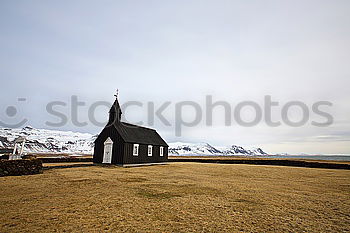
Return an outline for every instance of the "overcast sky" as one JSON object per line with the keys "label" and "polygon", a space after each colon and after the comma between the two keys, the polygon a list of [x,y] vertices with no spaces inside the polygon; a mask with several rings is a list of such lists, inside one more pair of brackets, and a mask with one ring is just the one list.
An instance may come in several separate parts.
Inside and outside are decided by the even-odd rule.
{"label": "overcast sky", "polygon": [[[104,128],[92,123],[88,116],[88,109],[97,101],[113,102],[116,89],[120,90],[119,100],[121,104],[131,101],[140,101],[144,106],[131,106],[124,111],[125,119],[133,123],[143,121],[143,125],[158,129],[159,133],[169,142],[179,141],[190,142],[207,142],[214,145],[228,145],[259,146],[271,153],[285,152],[292,153],[350,153],[350,13],[350,0],[282,1],[234,1],[230,0],[196,1],[131,1],[20,1],[2,0],[0,4],[0,69],[1,83],[0,118],[2,124],[15,125],[25,119],[32,127],[98,133]],[[266,94],[279,103],[272,112],[274,121],[281,121],[282,106],[291,101],[300,101],[306,104],[310,112],[310,118],[303,126],[293,127],[283,123],[277,127],[269,127],[263,118],[257,125],[250,127],[240,126],[233,117],[235,107],[243,101],[256,101],[263,110]],[[213,109],[213,126],[207,126],[205,115],[196,126],[188,127],[183,126],[180,135],[176,135],[175,125],[181,120],[175,115],[175,104],[184,101],[193,101],[199,104],[204,113],[206,109],[205,101],[207,95],[211,95],[214,101],[225,101],[231,105],[232,124],[225,126],[223,106]],[[312,125],[312,121],[324,122],[326,118],[312,112],[312,105],[319,101],[330,101],[333,105],[319,108],[333,117],[333,123],[325,128]],[[156,108],[168,101],[172,102],[163,112],[170,125],[165,125],[156,115],[154,124],[149,121],[147,103],[152,102]],[[64,101],[66,106],[55,105],[54,109],[67,116],[68,122],[59,127],[49,126],[47,122],[58,122],[62,119],[47,112],[46,107],[51,101]],[[78,120],[89,124],[80,127],[72,121],[71,98],[74,94],[87,105],[78,107]],[[107,106],[98,106],[94,114],[97,121],[106,121],[108,114]],[[182,120],[190,122],[196,115],[192,106],[183,107]],[[303,117],[300,107],[291,107],[287,115],[296,122]],[[246,106],[241,112],[245,122],[254,119],[254,110]]]}

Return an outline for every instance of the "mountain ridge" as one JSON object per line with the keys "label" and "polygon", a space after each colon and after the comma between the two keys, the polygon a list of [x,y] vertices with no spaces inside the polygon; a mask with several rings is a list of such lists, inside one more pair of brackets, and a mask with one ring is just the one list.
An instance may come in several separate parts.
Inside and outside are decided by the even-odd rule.
{"label": "mountain ridge", "polygon": [[[93,154],[94,142],[98,135],[94,135],[89,133],[83,133],[68,131],[63,131],[43,129],[37,129],[27,125],[26,127],[13,129],[5,128],[0,128],[0,148],[9,148],[14,146],[14,141],[16,138],[21,136],[26,138],[24,153],[64,153],[71,154],[75,153],[82,154]],[[241,146],[234,145],[226,147],[217,147],[213,146],[208,143],[196,143],[174,142],[172,143],[168,143],[169,147],[169,155],[174,155],[178,156],[187,155],[213,155],[220,156],[243,155],[249,156],[250,155],[268,155],[260,148],[256,148],[248,149]]]}
{"label": "mountain ridge", "polygon": [[244,148],[241,146],[234,145],[226,147],[216,147],[211,145],[207,143],[192,143],[177,142],[173,143],[168,143],[169,145],[169,154],[182,156],[180,155],[207,155],[224,156],[243,155],[247,156],[262,155],[267,155],[267,153],[260,148],[254,148],[250,149]]}

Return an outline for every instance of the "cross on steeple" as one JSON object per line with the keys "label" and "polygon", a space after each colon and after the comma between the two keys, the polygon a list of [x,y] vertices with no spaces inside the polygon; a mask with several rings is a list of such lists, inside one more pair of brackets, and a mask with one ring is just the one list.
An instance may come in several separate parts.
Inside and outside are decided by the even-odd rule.
{"label": "cross on steeple", "polygon": [[120,89],[117,89],[116,94],[114,95],[117,99],[118,98],[119,90]]}

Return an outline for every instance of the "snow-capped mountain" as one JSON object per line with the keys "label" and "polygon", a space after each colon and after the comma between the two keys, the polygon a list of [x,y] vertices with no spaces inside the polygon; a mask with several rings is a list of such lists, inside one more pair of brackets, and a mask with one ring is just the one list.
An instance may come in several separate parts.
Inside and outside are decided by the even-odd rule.
{"label": "snow-capped mountain", "polygon": [[169,143],[169,154],[172,155],[219,155],[223,156],[240,155],[267,155],[266,151],[265,153],[261,148],[246,149],[240,146],[233,145],[229,147],[214,147],[207,143],[188,143],[177,142],[173,143]]}
{"label": "snow-capped mountain", "polygon": [[[82,133],[67,131],[62,131],[41,129],[37,129],[27,126],[21,129],[14,129],[0,128],[0,148],[10,148],[14,146],[14,140],[21,136],[26,138],[24,152],[31,153],[64,153],[71,154],[75,153],[82,154],[92,154],[93,152],[94,142],[97,136],[87,133]],[[267,155],[261,148],[250,149],[242,148],[244,147],[234,145],[229,147],[214,147],[207,143],[187,143],[177,142],[175,143],[169,143],[169,155],[228,155],[226,156],[235,155]]]}
{"label": "snow-capped mountain", "polygon": [[14,129],[0,128],[0,148],[4,148],[13,147],[15,139],[21,136],[26,138],[24,152],[39,153],[55,152],[56,153],[72,153],[93,154],[93,147],[96,136],[88,133],[80,133],[68,131],[61,131],[41,129],[36,129],[28,126],[21,129]]}
{"label": "snow-capped mountain", "polygon": [[207,143],[188,143],[177,142],[173,143],[169,143],[169,154],[172,155],[208,155],[221,154],[221,151],[215,148]]}

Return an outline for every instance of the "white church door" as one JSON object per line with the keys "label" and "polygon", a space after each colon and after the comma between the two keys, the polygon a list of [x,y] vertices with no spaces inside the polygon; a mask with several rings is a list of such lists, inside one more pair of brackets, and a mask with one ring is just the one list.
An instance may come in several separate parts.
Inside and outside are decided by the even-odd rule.
{"label": "white church door", "polygon": [[112,160],[113,143],[113,142],[109,136],[104,143],[104,150],[103,159],[103,163],[110,164],[111,164]]}

